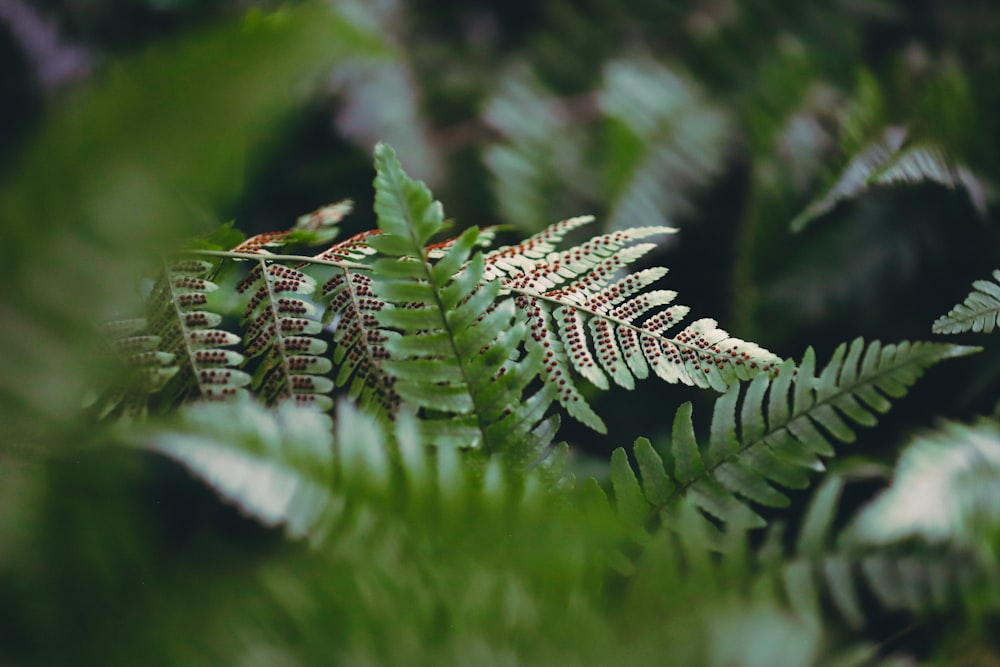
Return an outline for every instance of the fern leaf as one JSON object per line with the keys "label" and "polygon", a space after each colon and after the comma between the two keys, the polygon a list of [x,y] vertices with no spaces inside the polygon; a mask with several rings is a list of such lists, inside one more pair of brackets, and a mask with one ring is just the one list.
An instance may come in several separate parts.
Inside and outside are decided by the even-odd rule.
{"label": "fern leaf", "polygon": [[567,231],[590,222],[592,218],[572,218],[556,224],[516,246],[498,249],[485,255],[486,278],[498,280],[506,293],[515,294],[515,304],[527,319],[531,332],[526,344],[543,355],[542,379],[558,388],[557,400],[574,418],[603,433],[603,421],[590,409],[572,377],[575,372],[600,389],[607,389],[611,382],[630,390],[651,371],[663,380],[723,391],[734,382],[774,369],[780,359],[757,345],[731,337],[710,319],[697,320],[672,337],[666,334],[687,316],[689,307],[673,304],[675,291],[646,289],[668,272],[660,266],[622,275],[625,270],[655,247],[653,243],[634,243],[645,238],[677,231],[667,227],[642,227],[601,235],[575,247],[559,252],[556,247]]}
{"label": "fern leaf", "polygon": [[[269,408],[246,397],[225,403],[200,403],[184,407],[173,422],[138,435],[139,445],[178,461],[226,500],[266,526],[282,526],[291,538],[306,538],[315,545],[327,539],[334,527],[340,528],[352,508],[376,503],[382,512],[392,508],[409,517],[430,513],[438,519],[443,512],[466,514],[470,503],[503,510],[537,501],[540,507],[552,508],[546,498],[565,484],[564,452],[522,474],[495,458],[459,456],[455,449],[429,449],[420,442],[417,423],[402,414],[392,430],[346,401],[338,402],[332,423],[330,416],[285,401]],[[542,484],[543,492],[532,494],[529,490]]]}
{"label": "fern leaf", "polygon": [[632,59],[610,61],[604,68],[604,85],[596,102],[606,116],[609,182],[608,199],[613,202],[608,221],[610,229],[623,229],[640,225],[662,225],[691,211],[691,195],[718,173],[724,163],[726,141],[730,128],[725,114],[710,104],[701,91],[683,77],[655,62]]}
{"label": "fern leaf", "polygon": [[969,294],[962,304],[957,304],[945,315],[940,317],[933,323],[932,332],[942,334],[954,334],[968,331],[990,333],[1000,322],[1000,270],[993,271],[993,281],[978,280],[973,283],[974,291]]}
{"label": "fern leaf", "polygon": [[[877,415],[890,409],[892,398],[901,398],[926,369],[942,360],[975,352],[976,348],[921,342],[882,346],[877,340],[866,347],[859,337],[848,346],[841,344],[817,378],[814,373],[815,360],[811,349],[807,351],[798,369],[786,360],[774,378],[759,374],[747,387],[735,386],[716,402],[708,447],[700,448],[692,424],[690,403],[684,404],[675,414],[671,447],[671,470],[657,465],[655,458],[644,452],[642,472],[644,490],[654,507],[664,507],[687,495],[704,513],[736,526],[764,526],[763,519],[750,509],[749,503],[780,508],[789,501],[779,488],[804,488],[811,474],[824,468],[821,459],[834,454],[833,442],[853,442],[855,427],[874,425]],[[663,484],[664,475],[673,486]],[[792,373],[798,373],[792,387]]]}
{"label": "fern leaf", "polygon": [[524,463],[539,452],[526,450],[525,444],[548,446],[550,437],[542,419],[553,394],[546,388],[527,394],[538,359],[537,353],[522,351],[527,327],[516,321],[513,303],[498,300],[501,287],[498,281],[485,279],[485,263],[481,253],[472,254],[479,237],[475,227],[440,249],[442,255],[432,264],[427,242],[443,227],[443,212],[424,184],[407,178],[390,147],[380,144],[376,149],[376,209],[382,234],[371,239],[372,246],[389,257],[375,261],[372,289],[378,298],[393,305],[374,314],[377,324],[394,332],[381,342],[388,354],[381,366],[395,379],[394,391],[408,403],[422,410],[421,428],[426,439],[441,447],[481,447],[489,451],[501,451]]}
{"label": "fern leaf", "polygon": [[326,349],[326,343],[313,337],[323,329],[316,315],[316,307],[304,297],[315,292],[316,282],[312,277],[300,270],[269,262],[262,258],[236,287],[238,292],[251,294],[243,315],[243,322],[246,326],[243,342],[248,356],[261,358],[252,379],[252,386],[266,403],[274,403],[289,397],[301,405],[313,405],[324,411],[332,408],[333,402],[327,395],[333,388],[333,382],[324,376],[332,367],[330,360],[320,356]]}
{"label": "fern leaf", "polygon": [[[303,409],[288,401],[269,410],[250,400],[239,400],[224,404],[196,404],[184,409],[173,427],[155,432],[145,439],[145,446],[180,462],[247,514],[269,526],[285,525],[290,535],[297,537],[319,533],[323,524],[332,522],[339,508],[331,493],[335,467],[332,431],[329,417],[315,411]],[[339,417],[353,426],[354,440],[365,440],[372,427],[363,428],[363,417],[346,411]],[[359,475],[356,465],[352,472]]]}
{"label": "fern leaf", "polygon": [[371,277],[361,272],[345,270],[337,273],[322,286],[319,298],[327,303],[324,320],[333,333],[334,348],[332,358],[336,370],[335,382],[338,387],[348,387],[348,395],[368,412],[378,415],[395,413],[400,400],[393,387],[395,380],[384,371],[383,364],[388,355],[384,344],[398,333],[380,328],[375,314],[392,306],[372,292]]}
{"label": "fern leaf", "polygon": [[131,318],[109,322],[102,326],[102,332],[126,370],[127,379],[106,390],[102,396],[95,398],[92,406],[97,420],[102,420],[114,415],[120,418],[138,417],[145,413],[149,396],[162,390],[166,383],[177,374],[180,368],[175,362],[177,355],[159,350],[162,340],[160,336],[148,333],[148,322],[146,318]]}
{"label": "fern leaf", "polygon": [[217,328],[222,320],[221,315],[204,309],[208,301],[208,295],[219,287],[205,277],[215,268],[212,263],[199,260],[185,260],[171,264],[155,287],[150,298],[151,308],[148,332],[160,339],[159,349],[177,361],[180,370],[163,391],[182,399],[192,396],[208,399],[224,399],[244,392],[251,379],[250,375],[236,368],[245,360],[241,353],[224,349],[240,342],[240,337],[226,330]]}

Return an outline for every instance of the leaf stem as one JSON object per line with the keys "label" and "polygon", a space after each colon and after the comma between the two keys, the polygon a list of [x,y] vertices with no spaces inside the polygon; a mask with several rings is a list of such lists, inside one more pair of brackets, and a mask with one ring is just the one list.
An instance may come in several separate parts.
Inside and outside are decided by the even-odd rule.
{"label": "leaf stem", "polygon": [[181,250],[183,254],[218,257],[233,259],[259,261],[270,261],[297,262],[330,266],[342,269],[347,269],[371,271],[372,267],[367,265],[348,261],[339,262],[321,259],[317,257],[297,255],[250,253],[197,249]]}

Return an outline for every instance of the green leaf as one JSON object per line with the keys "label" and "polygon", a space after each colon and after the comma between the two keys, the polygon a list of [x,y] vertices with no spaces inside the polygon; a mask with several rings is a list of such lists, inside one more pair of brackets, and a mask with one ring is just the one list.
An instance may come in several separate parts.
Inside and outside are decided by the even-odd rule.
{"label": "green leaf", "polygon": [[627,525],[634,527],[640,527],[649,513],[649,506],[643,494],[638,481],[629,464],[626,452],[619,447],[612,453],[610,473],[615,495],[617,512],[622,521]]}
{"label": "green leaf", "polygon": [[991,333],[996,326],[1000,325],[1000,275],[1000,269],[992,273],[993,281],[978,280],[973,283],[974,291],[967,296],[963,303],[955,305],[946,315],[940,317],[933,323],[932,332],[940,334],[952,334],[970,331],[974,332]]}
{"label": "green leaf", "polygon": [[424,248],[431,238],[443,228],[444,222],[443,210],[440,203],[434,200],[427,186],[422,181],[414,181],[405,175],[392,147],[380,142],[375,148],[376,179],[374,184],[376,192],[375,205],[379,228],[387,235],[373,239],[378,243],[374,247],[390,254],[422,258]]}

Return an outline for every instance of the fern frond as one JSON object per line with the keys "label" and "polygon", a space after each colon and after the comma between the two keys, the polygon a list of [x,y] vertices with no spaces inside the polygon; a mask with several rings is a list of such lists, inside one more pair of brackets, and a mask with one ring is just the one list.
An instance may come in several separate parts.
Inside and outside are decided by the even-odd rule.
{"label": "fern frond", "polygon": [[609,229],[623,229],[639,225],[664,225],[692,210],[691,193],[702,187],[719,172],[724,164],[726,141],[730,134],[730,123],[722,111],[711,104],[701,90],[677,73],[651,60],[622,59],[609,62],[604,66],[604,85],[598,96],[598,105],[606,116],[608,155],[606,159],[609,179],[608,198],[613,203],[608,218]]}
{"label": "fern frond", "polygon": [[180,369],[164,389],[167,396],[174,399],[201,398],[210,400],[227,398],[244,392],[251,381],[251,376],[236,367],[244,362],[244,354],[226,348],[240,343],[240,336],[219,327],[223,318],[217,313],[204,309],[208,301],[208,295],[218,289],[217,285],[206,277],[216,268],[213,263],[200,260],[181,260],[168,265],[163,276],[155,286],[149,299],[151,311],[149,317],[148,333],[160,339],[159,350],[173,357]]}
{"label": "fern frond", "polygon": [[[320,535],[324,526],[336,518],[338,507],[331,494],[335,468],[332,429],[329,417],[316,411],[300,408],[290,401],[268,409],[248,398],[220,404],[200,403],[182,409],[174,425],[154,432],[142,440],[145,446],[178,461],[211,486],[228,501],[267,526],[284,525],[291,536]],[[362,416],[348,413],[345,419],[351,424],[353,437],[337,444],[353,450],[371,446]]]}
{"label": "fern frond", "polygon": [[[400,397],[394,390],[395,378],[384,371],[383,364],[388,355],[384,342],[397,333],[380,327],[374,314],[393,305],[381,299],[373,292],[369,273],[346,268],[335,274],[323,284],[316,297],[326,305],[324,320],[332,331],[334,340],[333,361],[336,371],[336,386],[348,386],[349,396],[358,402],[366,411],[380,415],[393,415],[399,407]],[[315,257],[327,261],[345,261],[364,262],[373,258],[378,253],[367,241],[383,233],[377,229],[364,232],[332,246]],[[441,243],[428,245],[427,252],[429,258],[440,259],[455,244],[456,238]],[[481,229],[477,245],[488,245],[495,235],[495,228]]]}
{"label": "fern frond", "polygon": [[394,390],[407,402],[423,410],[421,425],[425,439],[445,447],[482,447],[489,451],[500,451],[524,462],[550,443],[552,430],[544,416],[553,394],[547,387],[526,396],[539,360],[536,354],[521,352],[527,328],[516,320],[512,302],[498,300],[501,285],[495,280],[485,281],[485,263],[481,254],[470,256],[477,243],[478,229],[468,230],[447,247],[440,259],[431,264],[427,243],[443,227],[443,211],[424,184],[407,178],[390,147],[380,144],[376,150],[376,211],[383,234],[370,239],[372,246],[389,257],[375,261],[373,292],[395,307],[379,310],[374,319],[388,329],[381,343],[389,354],[382,366],[395,378]]}
{"label": "fern frond", "polygon": [[730,336],[711,319],[698,319],[673,337],[666,334],[689,313],[689,307],[672,304],[676,291],[645,289],[668,272],[662,266],[623,275],[623,271],[655,247],[652,243],[634,243],[648,237],[677,231],[666,227],[641,227],[598,236],[576,247],[557,252],[555,246],[567,232],[593,220],[588,217],[567,219],[517,245],[485,254],[486,278],[499,280],[505,292],[515,295],[515,303],[527,318],[532,332],[526,343],[530,349],[537,349],[545,360],[542,378],[558,388],[557,400],[577,419],[601,432],[605,428],[599,417],[587,406],[571,377],[570,368],[599,388],[608,389],[611,381],[630,390],[636,386],[634,380],[648,377],[650,369],[663,380],[723,391],[739,379],[748,379],[759,372],[770,372],[780,359],[757,345]]}
{"label": "fern frond", "polygon": [[903,184],[936,183],[950,189],[964,188],[979,215],[985,215],[986,206],[984,188],[972,172],[965,166],[957,162],[938,146],[927,144],[905,145],[908,131],[901,127],[888,127],[884,132],[882,139],[869,145],[849,161],[838,179],[825,194],[810,204],[791,224],[792,231],[801,231],[811,222],[832,210],[841,201],[853,198],[873,187]]}
{"label": "fern frond", "polygon": [[252,380],[252,387],[265,402],[274,403],[289,397],[301,405],[314,405],[323,410],[331,409],[333,402],[327,395],[333,388],[333,382],[324,376],[332,367],[330,360],[319,355],[326,351],[327,343],[315,337],[322,329],[315,306],[305,298],[315,291],[316,281],[303,271],[267,261],[262,258],[236,287],[239,293],[251,293],[242,318],[245,329],[243,344],[249,358],[261,357]]}
{"label": "fern frond", "polygon": [[[384,344],[395,332],[383,330],[376,318],[376,314],[392,305],[379,298],[372,289],[370,276],[362,272],[347,270],[335,273],[321,288],[318,298],[327,304],[323,320],[332,331],[334,345],[332,359],[336,371],[335,382],[338,387],[348,387],[348,395],[369,413],[392,415],[397,411],[400,399],[393,388],[395,379],[384,371],[383,364],[388,355]],[[328,250],[322,254],[328,257],[332,252]]]}
{"label": "fern frond", "polygon": [[[926,369],[942,360],[971,353],[977,348],[922,342],[883,346],[876,340],[866,347],[860,338],[838,347],[824,369],[816,377],[814,355],[810,347],[797,369],[787,360],[773,378],[760,374],[745,388],[736,385],[716,401],[709,438],[700,446],[691,421],[691,403],[683,404],[674,417],[669,468],[647,442],[638,441],[636,447],[645,498],[653,508],[666,508],[682,497],[689,497],[700,510],[722,522],[740,526],[762,526],[766,522],[750,508],[750,503],[772,507],[787,506],[788,498],[777,487],[795,489],[807,487],[811,474],[823,469],[822,458],[834,455],[833,442],[853,442],[856,426],[872,426],[891,406],[890,399],[901,398]],[[630,466],[625,465],[618,475],[632,484],[635,480]]]}
{"label": "fern frond", "polygon": [[968,331],[989,333],[1000,324],[1000,278],[1000,269],[993,272],[993,281],[978,280],[973,283],[974,290],[965,299],[963,303],[955,305],[947,314],[938,318],[932,325],[932,332],[940,334],[954,334]]}

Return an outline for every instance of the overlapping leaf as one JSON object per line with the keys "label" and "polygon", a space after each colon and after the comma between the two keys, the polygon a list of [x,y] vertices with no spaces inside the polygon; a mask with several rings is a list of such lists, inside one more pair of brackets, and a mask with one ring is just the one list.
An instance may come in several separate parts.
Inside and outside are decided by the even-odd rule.
{"label": "overlapping leaf", "polygon": [[496,280],[485,280],[485,263],[481,254],[471,255],[478,239],[478,230],[472,228],[446,247],[442,256],[432,265],[427,243],[443,226],[443,211],[424,184],[407,178],[390,147],[381,144],[376,150],[376,211],[383,234],[371,238],[370,244],[388,257],[375,261],[372,288],[379,298],[395,306],[376,313],[375,320],[387,330],[381,343],[389,355],[382,365],[395,379],[394,389],[406,402],[422,410],[421,428],[425,439],[441,447],[483,447],[490,451],[502,451],[524,463],[550,443],[554,430],[553,422],[544,418],[552,396],[548,387],[531,393],[529,386],[540,362],[536,354],[522,350],[527,328],[518,320],[511,301],[498,301],[500,286]]}

